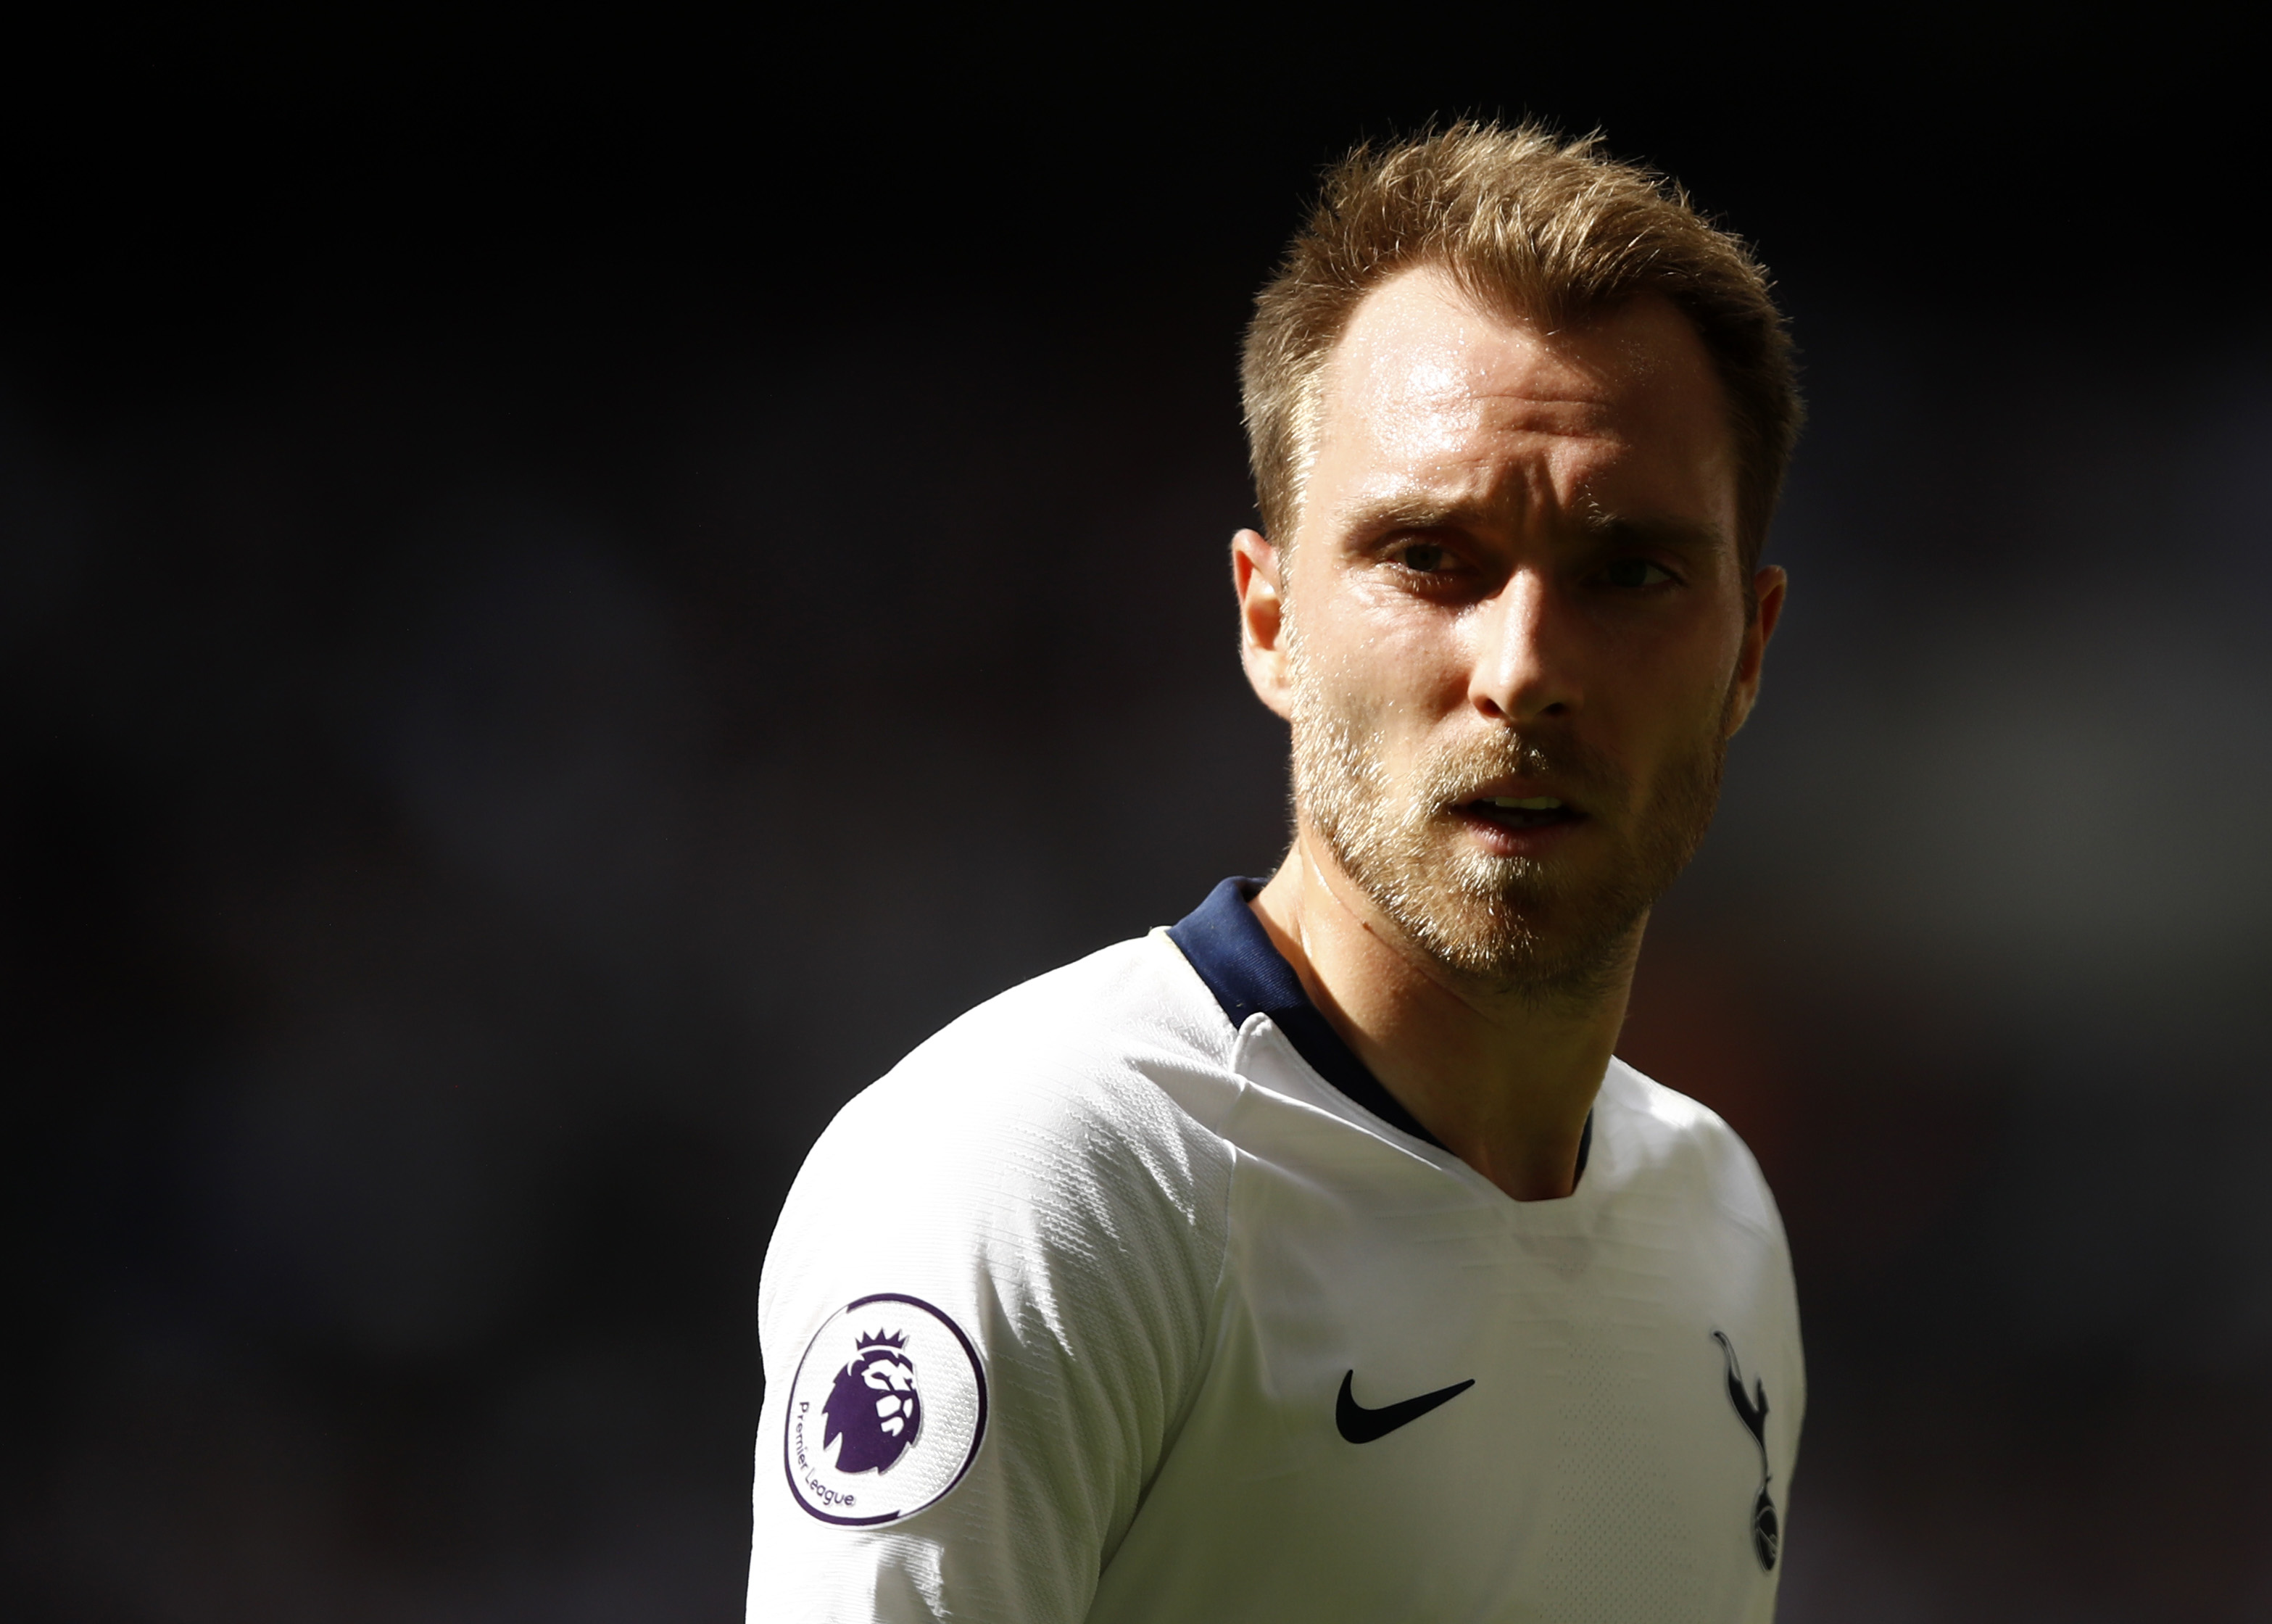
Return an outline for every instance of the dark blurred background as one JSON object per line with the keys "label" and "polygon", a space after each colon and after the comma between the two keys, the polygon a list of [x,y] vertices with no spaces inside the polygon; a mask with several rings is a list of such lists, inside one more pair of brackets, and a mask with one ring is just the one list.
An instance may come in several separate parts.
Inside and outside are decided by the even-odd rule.
{"label": "dark blurred background", "polygon": [[0,971],[7,1306],[0,1461],[0,1613],[21,1620],[723,1620],[739,1617],[758,1368],[754,1286],[785,1183],[836,1106],[940,1022],[1019,978],[1184,913],[1221,874],[1267,870],[1284,839],[1282,737],[1237,675],[1223,549],[1249,513],[1233,382],[1238,329],[1318,167],[1356,138],[1464,111],[1542,114],[1672,169],[1775,266],[1805,353],[1813,418],[1773,549],[1796,587],[1713,839],[1658,917],[1625,1052],[1737,1124],[1782,1197],[1800,1272],[1813,1392],[1790,1523],[1787,1621],[2272,1617],[2271,860],[2260,831],[2272,785],[2272,328],[2264,303],[2253,47],[2166,7],[2037,13],[1958,5],[1672,17],[1518,6],[1362,18],[850,16],[825,26],[331,17],[102,27],[8,52],[0,363]]}

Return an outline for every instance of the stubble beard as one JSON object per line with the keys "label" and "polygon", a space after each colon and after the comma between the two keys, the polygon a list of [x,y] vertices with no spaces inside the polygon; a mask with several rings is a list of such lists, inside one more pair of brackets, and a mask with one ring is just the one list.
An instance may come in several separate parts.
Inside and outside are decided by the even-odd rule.
{"label": "stubble beard", "polygon": [[[1633,807],[1628,781],[1612,765],[1555,729],[1526,735],[1509,727],[1431,743],[1401,779],[1390,770],[1380,711],[1330,693],[1296,640],[1293,648],[1292,756],[1296,813],[1314,830],[1340,868],[1413,944],[1456,977],[1488,992],[1519,994],[1537,1004],[1575,1008],[1595,1004],[1625,983],[1646,913],[1693,858],[1715,812],[1724,760],[1729,695],[1716,725],[1670,761],[1644,804]],[[1598,822],[1616,810],[1629,819],[1616,853],[1592,875],[1577,873],[1566,860],[1497,856],[1480,849],[1455,809],[1506,776],[1550,777]]]}

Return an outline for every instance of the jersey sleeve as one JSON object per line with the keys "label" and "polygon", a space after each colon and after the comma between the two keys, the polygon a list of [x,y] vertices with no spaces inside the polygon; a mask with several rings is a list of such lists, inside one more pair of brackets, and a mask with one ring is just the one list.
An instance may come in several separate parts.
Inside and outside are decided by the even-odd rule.
{"label": "jersey sleeve", "polygon": [[748,1620],[815,1624],[953,1619],[977,1624],[1068,1624],[1087,1615],[1101,1570],[1130,1523],[1207,1364],[1222,1268],[1232,1157],[1229,1148],[1179,1110],[1136,1062],[994,1052],[982,1031],[925,1047],[844,1110],[808,1157],[776,1226],[759,1297],[766,1388],[757,1450]]}

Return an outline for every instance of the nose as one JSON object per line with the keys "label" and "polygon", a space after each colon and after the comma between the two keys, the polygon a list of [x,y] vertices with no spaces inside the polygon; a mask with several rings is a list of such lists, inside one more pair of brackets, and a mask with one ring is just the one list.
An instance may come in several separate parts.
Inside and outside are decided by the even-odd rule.
{"label": "nose", "polygon": [[1469,699],[1478,711],[1492,720],[1518,724],[1568,715],[1581,707],[1582,694],[1577,670],[1573,606],[1566,603],[1551,578],[1536,570],[1516,570],[1499,593],[1476,609]]}

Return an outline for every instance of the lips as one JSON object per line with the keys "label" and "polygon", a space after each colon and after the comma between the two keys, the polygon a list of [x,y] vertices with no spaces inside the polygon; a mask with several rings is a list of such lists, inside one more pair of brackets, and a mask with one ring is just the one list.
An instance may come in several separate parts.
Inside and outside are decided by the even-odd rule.
{"label": "lips", "polygon": [[1469,816],[1512,831],[1549,827],[1577,821],[1583,814],[1558,797],[1545,795],[1478,797],[1460,804],[1459,811]]}

